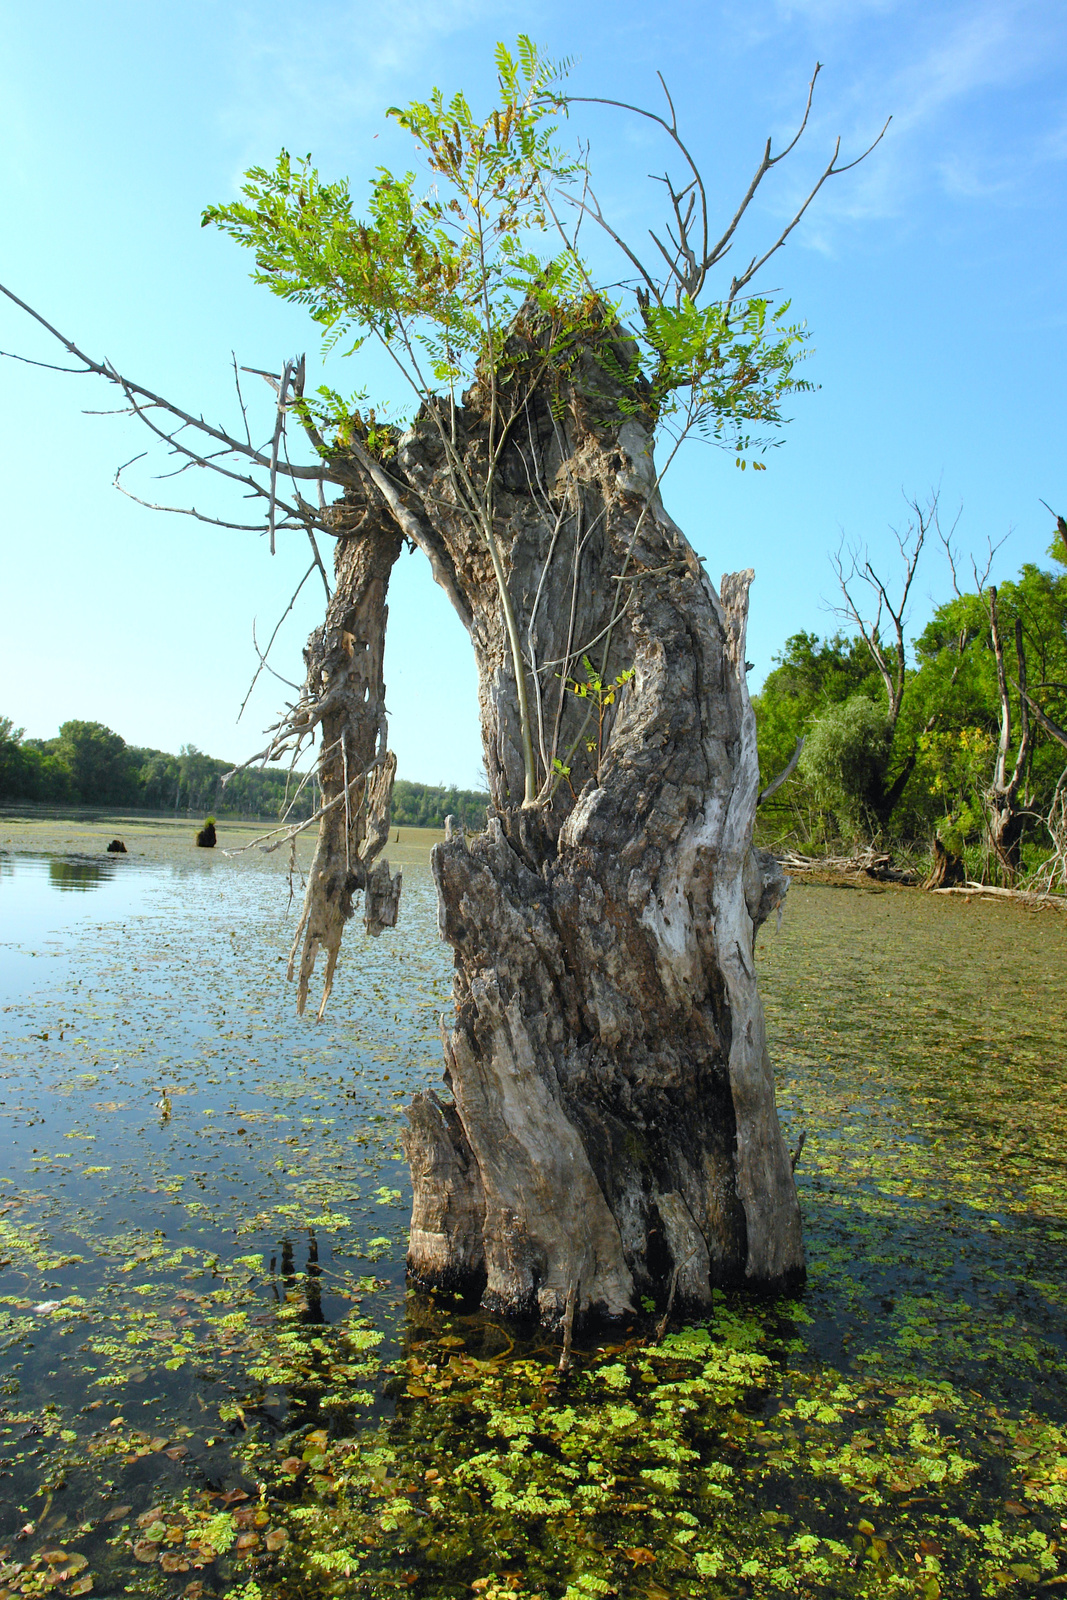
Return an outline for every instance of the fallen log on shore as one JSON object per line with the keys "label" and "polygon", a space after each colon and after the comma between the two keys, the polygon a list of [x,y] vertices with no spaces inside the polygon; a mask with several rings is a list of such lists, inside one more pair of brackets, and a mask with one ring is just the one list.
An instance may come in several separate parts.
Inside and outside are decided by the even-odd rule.
{"label": "fallen log on shore", "polygon": [[937,888],[930,892],[940,894],[949,894],[971,896],[975,894],[995,898],[1006,899],[1034,906],[1053,906],[1067,911],[1067,896],[1054,894],[1014,889],[979,883],[969,880],[965,885]]}
{"label": "fallen log on shore", "polygon": [[911,870],[896,867],[888,853],[869,849],[861,854],[848,856],[809,857],[794,851],[774,852],[779,863],[787,872],[810,874],[826,873],[843,876],[862,875],[881,882],[894,882],[913,886],[920,881],[918,874]]}

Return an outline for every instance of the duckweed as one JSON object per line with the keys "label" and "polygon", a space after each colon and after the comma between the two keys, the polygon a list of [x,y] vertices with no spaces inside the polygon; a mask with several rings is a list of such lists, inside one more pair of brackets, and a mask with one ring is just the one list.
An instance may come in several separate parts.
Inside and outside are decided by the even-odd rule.
{"label": "duckweed", "polygon": [[[221,858],[184,870],[169,841],[147,838],[144,874],[124,921],[88,918],[37,943],[45,977],[0,1018],[0,1110],[18,1142],[0,1197],[0,1496],[11,1512],[0,1536],[0,1600],[49,1592],[285,1600],[294,1595],[559,1600],[759,1596],[1019,1596],[1067,1585],[1067,1197],[1064,974],[1067,926],[1057,915],[897,892],[794,888],[779,935],[763,933],[759,956],[786,1138],[807,1134],[799,1176],[810,1276],[802,1298],[770,1304],[719,1295],[707,1324],[657,1333],[646,1309],[600,1344],[588,1329],[561,1373],[557,1348],[448,1298],[404,1294],[401,1272],[409,1189],[396,1153],[397,1099],[439,1076],[435,1020],[448,991],[447,952],[433,941],[430,883],[409,865],[403,963],[383,942],[350,959],[332,1020],[318,1030],[294,1023],[278,979],[280,879],[271,871]],[[0,904],[16,873],[40,868],[0,856]]]}

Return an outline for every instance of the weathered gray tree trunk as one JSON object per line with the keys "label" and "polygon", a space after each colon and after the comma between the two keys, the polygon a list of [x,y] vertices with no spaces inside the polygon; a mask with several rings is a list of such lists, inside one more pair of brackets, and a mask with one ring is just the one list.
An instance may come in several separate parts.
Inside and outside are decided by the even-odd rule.
{"label": "weathered gray tree trunk", "polygon": [[1028,770],[1032,733],[1028,708],[1026,662],[1021,618],[1015,620],[1015,640],[1018,681],[1021,691],[1019,714],[1020,729],[1017,755],[1009,775],[1008,766],[1012,735],[1012,711],[999,620],[996,586],[990,586],[987,599],[1001,706],[999,736],[992,783],[986,797],[990,843],[1003,875],[1010,886],[1020,870],[1020,850],[1028,806],[1022,791],[1023,781]]}
{"label": "weathered gray tree trunk", "polygon": [[402,543],[394,518],[382,507],[372,484],[358,505],[348,496],[333,509],[336,584],[323,625],[312,634],[304,651],[307,676],[302,696],[289,721],[289,732],[302,733],[316,727],[319,740],[318,772],[323,811],[303,909],[289,959],[289,979],[298,973],[298,1011],[303,1012],[319,950],[326,952],[320,1018],[328,1001],[345,925],[354,913],[354,896],[362,890],[365,928],[373,935],[396,922],[401,878],[391,876],[386,859],[378,859],[388,837],[390,801],[397,760],[387,747],[383,667],[389,577]]}
{"label": "weathered gray tree trunk", "polygon": [[[658,497],[648,432],[636,416],[623,421],[606,371],[587,354],[571,381],[539,384],[512,368],[517,401],[495,482],[494,525],[521,631],[544,771],[557,760],[570,771],[539,807],[526,807],[516,686],[497,587],[483,536],[463,507],[440,430],[447,427],[468,482],[486,483],[489,385],[475,385],[458,414],[423,412],[388,470],[408,485],[398,507],[469,625],[478,665],[483,745],[493,804],[486,833],[469,838],[455,832],[433,852],[442,933],[455,950],[455,1013],[445,1026],[446,1096],[416,1095],[405,1142],[415,1187],[408,1269],[422,1283],[479,1291],[487,1308],[558,1322],[571,1299],[579,1314],[624,1316],[645,1294],[690,1310],[709,1306],[713,1286],[739,1284],[770,1290],[796,1284],[804,1273],[800,1220],[789,1156],[780,1130],[753,957],[755,931],[786,893],[780,868],[751,844],[759,772],[744,661],[749,571],[725,577],[718,592]],[[633,671],[610,705],[573,688],[586,680],[585,655],[605,686]]]}

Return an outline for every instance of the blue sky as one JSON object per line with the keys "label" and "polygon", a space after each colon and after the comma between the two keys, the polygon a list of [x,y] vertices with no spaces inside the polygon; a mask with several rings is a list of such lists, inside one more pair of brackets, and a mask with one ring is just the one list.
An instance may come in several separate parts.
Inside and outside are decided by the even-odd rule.
{"label": "blue sky", "polygon": [[[759,194],[738,254],[771,239],[841,134],[845,152],[858,152],[892,113],[890,133],[866,164],[826,188],[762,282],[789,295],[814,336],[807,376],[821,388],[791,404],[792,421],[765,474],[738,473],[730,456],[694,443],[665,482],[665,501],[713,573],[754,566],[749,654],[757,687],[790,632],[832,630],[830,553],[844,533],[889,566],[908,497],[938,488],[963,542],[977,549],[1013,530],[994,577],[1044,557],[1053,530],[1039,498],[1067,511],[1067,296],[1067,8],[1058,0],[776,0],[521,6],[464,0],[232,4],[56,3],[41,8],[0,3],[0,280],[88,350],[191,409],[236,426],[230,361],[271,369],[299,349],[318,365],[318,340],[301,315],[248,282],[248,256],[198,220],[204,204],[234,197],[246,166],[309,150],[325,175],[349,174],[356,195],[377,163],[405,164],[405,139],[383,112],[430,89],[465,87],[476,108],[491,91],[493,42],[528,31],[549,54],[574,56],[573,92],[655,103],[661,69],[723,217],[742,193],[768,134],[790,135],[816,59],[825,64],[806,141]],[[100,383],[4,361],[0,421],[5,487],[0,506],[0,713],[46,737],[68,716],[102,720],[136,743],[250,755],[288,689],[263,680],[238,727],[236,717],[255,664],[251,627],[270,633],[307,562],[295,535],[272,561],[260,539],[140,508],[111,489],[114,468],[145,446],[129,420],[83,414],[115,403]],[[401,557],[391,592],[388,700],[402,777],[475,785],[480,767],[474,676],[466,638],[418,555]],[[602,202],[635,237],[657,218],[647,177],[665,158],[646,125],[622,113],[576,108],[573,130],[592,140],[592,167]],[[286,622],[273,660],[284,677],[301,677],[300,645],[318,617],[322,596],[309,586]],[[241,504],[188,474],[175,485],[137,479],[140,492],[243,519]],[[9,302],[0,303],[0,348],[53,362],[63,354]],[[912,632],[947,591],[948,574],[933,554],[915,586]],[[339,387],[356,388],[360,373],[334,370]]]}

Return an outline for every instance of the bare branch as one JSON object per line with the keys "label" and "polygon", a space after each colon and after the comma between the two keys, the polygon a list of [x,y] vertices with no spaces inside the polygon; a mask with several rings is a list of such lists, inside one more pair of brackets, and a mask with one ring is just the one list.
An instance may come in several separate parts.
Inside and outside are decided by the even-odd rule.
{"label": "bare branch", "polygon": [[785,767],[759,794],[757,800],[757,807],[762,804],[776,792],[789,778],[795,770],[799,761],[805,742],[805,736],[801,735],[797,739],[795,747],[789,761]]}
{"label": "bare branch", "polygon": [[[850,569],[846,572],[842,554],[844,541],[831,560],[845,604],[832,609],[857,627],[885,685],[889,705],[888,722],[892,729],[898,720],[906,684],[905,630],[908,600],[923,549],[931,528],[938,527],[938,496],[935,492],[924,509],[915,499],[908,502],[915,517],[904,534],[894,530],[904,569],[899,601],[894,602],[887,584],[874,569],[865,548],[849,547]],[[850,586],[857,579],[868,586],[876,601],[874,620],[864,616]],[[893,626],[894,646],[891,655],[882,643],[880,631],[883,614],[888,616]]]}
{"label": "bare branch", "polygon": [[48,370],[77,375],[85,375],[85,369],[73,368],[68,368],[54,364],[36,360],[12,352],[0,351],[0,356],[25,364]]}
{"label": "bare branch", "polygon": [[233,367],[235,386],[244,424],[247,444],[251,449],[252,443],[246,409],[240,384],[235,352],[231,350],[231,359]]}
{"label": "bare branch", "polygon": [[[733,279],[727,299],[727,304],[732,303],[738,293],[785,243],[791,233],[796,227],[825,183],[829,179],[849,171],[869,156],[881,141],[889,126],[890,116],[877,136],[862,154],[853,160],[841,166],[836,165],[840,146],[840,138],[836,141],[833,154],[830,161],[802,204],[773,245],[759,258],[754,257],[741,275]],[[767,165],[772,165],[789,152],[790,146]]]}
{"label": "bare branch", "polygon": [[[84,372],[77,375],[96,375],[118,385],[133,403],[135,395],[152,406],[161,408],[184,424],[208,435],[262,468],[270,470],[270,457],[208,423],[203,417],[195,417],[164,398],[120,374],[111,364],[95,361],[61,333],[39,313],[4,285],[0,283],[0,292],[17,305],[49,332],[73,356],[84,363]],[[325,480],[347,485],[354,481],[339,462],[328,465],[294,466],[291,470],[294,477],[310,480]],[[146,420],[143,406],[137,406],[136,411],[141,420]]]}
{"label": "bare branch", "polygon": [[[306,571],[296,587],[285,609],[277,621],[265,651],[260,652],[255,634],[255,624],[253,620],[253,640],[259,662],[238,713],[237,721],[239,722],[263,668],[273,671],[268,665],[267,658],[285,618],[290,614],[301,591],[308,578],[315,569],[314,561]],[[301,686],[294,684],[288,685],[300,692]],[[287,679],[280,680],[289,683]]]}
{"label": "bare branch", "polygon": [[[237,855],[258,846],[266,853],[272,853],[316,824],[325,816],[349,800],[349,790],[359,784],[381,764],[377,758],[367,769],[353,777],[345,789],[303,821],[287,829],[281,826],[253,839],[237,850],[226,851],[226,855]],[[282,838],[274,838],[278,834],[283,834]],[[273,843],[265,842],[274,839]]]}
{"label": "bare branch", "polygon": [[267,662],[266,653],[260,650],[255,624],[255,619],[253,619],[253,646],[261,662],[262,669],[268,671],[276,680],[300,694],[302,686],[292,680],[288,679]]}
{"label": "bare branch", "polygon": [[989,586],[987,602],[1001,704],[1000,727],[993,783],[994,794],[1001,807],[1012,808],[1024,772],[1031,744],[1025,655],[1023,643],[1021,619],[1015,618],[1015,641],[1020,693],[1020,731],[1019,746],[1011,778],[1007,777],[1007,762],[1012,740],[1012,714],[999,621],[998,595],[997,586]]}
{"label": "bare branch", "polygon": [[607,221],[594,191],[586,184],[583,194],[588,194],[589,202],[565,194],[564,198],[578,209],[580,213],[588,215],[599,224],[630,261],[646,284],[648,293],[659,304],[663,304],[663,295],[656,281],[630,247]]}
{"label": "bare branch", "polygon": [[[731,248],[734,236],[766,175],[795,149],[807,126],[821,63],[817,63],[810,81],[803,115],[794,137],[775,155],[770,137],[747,189],[723,233],[713,245],[709,243],[707,195],[703,179],[691,152],[679,134],[674,106],[661,74],[660,78],[670,109],[670,118],[631,103],[600,97],[569,96],[566,103],[594,103],[627,110],[659,125],[667,134],[692,173],[691,181],[676,192],[668,177],[658,181],[666,182],[678,232],[671,239],[676,251],[673,258],[653,231],[649,233],[668,266],[669,277],[663,285],[658,284],[636,255],[607,222],[598,203],[570,200],[600,224],[638,270],[651,296],[661,305],[666,291],[672,287],[678,300],[685,294],[694,299],[702,291],[708,275]],[[728,306],[790,236],[827,180],[851,170],[870,155],[888,130],[890,117],[872,143],[856,158],[839,166],[840,138],[836,141],[830,161],[788,224],[767,251],[753,257],[742,273],[733,278],[726,300]],[[690,238],[693,213],[698,196],[700,204],[700,250],[695,250]],[[689,194],[691,203],[683,214],[682,203]]]}
{"label": "bare branch", "polygon": [[[206,467],[220,475],[249,488],[255,496],[268,498],[268,491],[249,475],[235,472],[200,454],[177,439],[177,434],[190,424],[186,423],[170,433],[156,424],[147,414],[149,408],[140,404],[132,387],[127,385],[126,380],[116,373],[114,378],[124,389],[130,399],[133,410],[146,427],[176,452],[187,456],[192,464]],[[300,511],[282,502],[287,517],[298,525],[302,520]],[[163,409],[174,410],[164,405]]]}
{"label": "bare branch", "polygon": [[1021,699],[1046,733],[1062,745],[1067,748],[1067,731],[1052,719],[1044,708],[1032,698],[1023,685],[1017,681],[1015,686],[1019,691]]}
{"label": "bare branch", "polygon": [[176,514],[188,515],[207,524],[239,531],[252,531],[262,534],[265,530],[265,524],[238,524],[209,516],[200,512],[194,507],[180,507],[150,502],[128,490],[121,482],[121,475],[128,467],[144,457],[148,452],[142,452],[125,463],[117,469],[113,479],[113,486],[126,497],[148,509]]}
{"label": "bare branch", "polygon": [[269,501],[268,506],[269,546],[271,555],[275,555],[275,497],[280,445],[285,423],[286,397],[290,382],[298,365],[303,369],[304,357],[285,361],[280,381],[275,385],[278,397],[275,423],[271,445]]}

